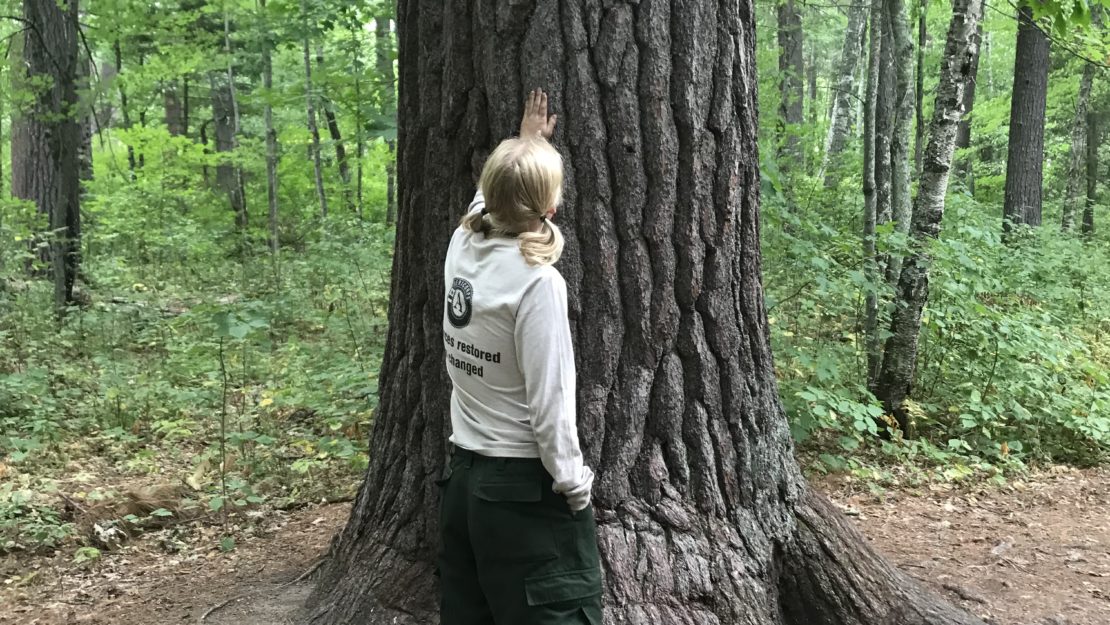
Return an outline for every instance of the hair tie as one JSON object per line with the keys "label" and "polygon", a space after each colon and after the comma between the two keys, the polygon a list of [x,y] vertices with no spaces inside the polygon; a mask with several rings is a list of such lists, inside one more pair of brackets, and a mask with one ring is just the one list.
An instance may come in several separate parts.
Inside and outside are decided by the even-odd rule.
{"label": "hair tie", "polygon": [[483,208],[481,210],[481,215],[485,216],[486,215],[488,214],[488,210],[484,205]]}
{"label": "hair tie", "polygon": [[541,223],[546,223],[547,219],[547,216],[545,215],[541,215],[540,220]]}

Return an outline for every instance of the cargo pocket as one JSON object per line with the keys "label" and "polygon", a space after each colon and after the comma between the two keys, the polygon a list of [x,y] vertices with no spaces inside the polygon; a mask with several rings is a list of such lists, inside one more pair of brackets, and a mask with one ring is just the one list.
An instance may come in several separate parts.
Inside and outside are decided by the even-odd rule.
{"label": "cargo pocket", "polygon": [[481,559],[506,562],[536,562],[554,559],[558,557],[551,525],[540,504],[542,493],[540,480],[517,475],[514,479],[495,480],[484,480],[475,486],[473,494],[478,501],[473,504],[471,530],[474,534]]}
{"label": "cargo pocket", "polygon": [[[585,569],[547,574],[529,577],[525,579],[526,598],[529,606],[539,606],[567,602],[581,601],[597,597],[601,594],[601,577],[599,568]],[[600,617],[594,601],[589,604],[583,604],[581,611],[587,616],[594,617],[599,623]],[[594,618],[590,618],[590,623],[594,622]]]}

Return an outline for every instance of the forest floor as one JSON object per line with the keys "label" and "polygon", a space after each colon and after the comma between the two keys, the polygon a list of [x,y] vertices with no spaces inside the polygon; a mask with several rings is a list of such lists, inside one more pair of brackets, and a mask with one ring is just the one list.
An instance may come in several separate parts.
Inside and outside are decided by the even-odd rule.
{"label": "forest floor", "polygon": [[[1057,469],[1009,481],[1005,486],[975,487],[944,485],[874,493],[861,482],[827,478],[817,483],[854,520],[866,537],[905,571],[973,613],[1000,625],[1105,625],[1110,622],[1110,468],[1091,470]],[[222,552],[217,545],[220,528],[199,523],[154,531],[82,568],[66,557],[7,556],[0,563],[0,625],[199,623],[226,625],[286,625],[283,613],[303,601],[311,587],[307,577],[347,518],[348,504],[334,504],[257,514],[250,537],[241,536],[234,550]]]}

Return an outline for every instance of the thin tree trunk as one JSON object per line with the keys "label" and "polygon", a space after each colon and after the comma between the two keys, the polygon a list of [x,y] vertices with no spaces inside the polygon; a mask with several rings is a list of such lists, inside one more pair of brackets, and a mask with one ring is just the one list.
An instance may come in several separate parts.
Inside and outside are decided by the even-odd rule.
{"label": "thin tree trunk", "polygon": [[802,156],[799,132],[803,119],[804,94],[803,37],[801,14],[793,0],[779,0],[777,7],[779,59],[780,114],[779,143],[780,147],[779,156],[783,163],[799,163]]}
{"label": "thin tree trunk", "polygon": [[1047,37],[1034,22],[1032,9],[1026,5],[1020,9],[1009,132],[1004,207],[1004,231],[1009,233],[1015,225],[1037,226],[1041,225],[1044,147],[1044,132],[1049,58],[1049,43]]}
{"label": "thin tree trunk", "polygon": [[[327,96],[321,95],[322,106],[330,137],[333,143],[336,155],[337,166],[343,188],[345,205],[349,209],[353,209],[350,190],[351,175],[346,150],[332,101]],[[315,48],[317,67],[320,71],[324,71],[324,58],[322,45],[317,44]]]}
{"label": "thin tree trunk", "polygon": [[[958,126],[956,144],[956,149],[965,151],[957,161],[956,168],[956,175],[964,181],[969,194],[974,195],[974,157],[968,150],[971,145],[971,126],[973,118],[973,110],[978,79],[978,72],[980,56],[975,56],[971,70],[972,79],[965,92],[964,114]],[[982,22],[980,24],[976,34],[977,41],[983,42]]]}
{"label": "thin tree trunk", "polygon": [[315,183],[321,216],[328,217],[328,208],[323,179],[323,171],[321,155],[320,137],[314,104],[309,35],[307,33],[307,9],[305,0],[301,0],[301,10],[304,17],[306,32],[303,41],[303,57],[305,76],[305,93],[307,124],[311,136],[310,153],[314,166]]}
{"label": "thin tree trunk", "polygon": [[1094,64],[1084,63],[1076,104],[1076,111],[1072,131],[1067,178],[1067,183],[1062,216],[1062,229],[1069,232],[1073,227],[1081,199],[1080,194],[1087,180],[1086,162],[1088,157],[1087,140],[1089,134],[1089,102],[1094,75]]}
{"label": "thin tree trunk", "polygon": [[48,217],[50,232],[42,234],[54,284],[55,313],[62,317],[67,306],[74,302],[74,286],[80,262],[80,168],[78,154],[81,138],[77,93],[78,67],[78,6],[76,0],[23,0],[23,18],[27,28],[22,35],[22,58],[20,83],[38,85],[31,100],[20,113],[12,132],[12,191],[14,197],[33,202],[40,213]]}
{"label": "thin tree trunk", "polygon": [[346,527],[333,543],[305,612],[290,620],[311,625],[350,623],[411,625],[438,622],[436,576],[438,478],[445,463],[450,395],[442,336],[443,250],[471,196],[482,157],[519,124],[521,96],[535,84],[548,87],[562,119],[555,144],[565,151],[565,200],[558,217],[568,239],[560,270],[566,279],[578,367],[577,415],[587,462],[597,470],[593,500],[605,580],[605,622],[632,625],[970,625],[982,622],[946,605],[879,558],[833,505],[810,491],[800,474],[775,379],[760,274],[755,25],[753,2],[641,0],[638,5],[614,3],[605,13],[575,1],[506,5],[495,15],[473,4],[399,1],[400,58],[399,212],[388,332],[368,470]]}
{"label": "thin tree trunk", "polygon": [[[817,87],[818,79],[816,53],[811,50],[806,68],[807,92],[807,99],[809,103],[808,132],[814,132],[817,127],[818,114],[819,106],[817,98]],[[813,152],[810,148],[808,140],[806,141],[804,159],[807,173],[813,173],[814,160],[812,157]]]}
{"label": "thin tree trunk", "polygon": [[866,30],[867,14],[867,7],[861,3],[849,8],[847,25],[840,59],[837,68],[837,79],[833,96],[829,127],[826,139],[822,169],[825,173],[825,188],[836,187],[840,178],[840,171],[833,171],[837,158],[846,146],[851,130],[854,106],[858,90],[856,78]]}
{"label": "thin tree trunk", "polygon": [[163,104],[165,119],[167,130],[171,136],[181,136],[185,135],[184,114],[182,106],[182,102],[178,94],[178,81],[175,79],[167,82],[162,91],[163,97]]}
{"label": "thin tree trunk", "polygon": [[189,131],[190,98],[189,97],[189,75],[187,74],[182,77],[182,135],[187,136]]}
{"label": "thin tree trunk", "polygon": [[881,72],[883,40],[882,36],[883,0],[872,0],[869,12],[868,46],[869,50],[865,85],[863,129],[863,179],[864,213],[863,241],[864,253],[863,259],[868,288],[865,297],[864,335],[866,339],[867,361],[867,378],[870,384],[878,374],[881,361],[881,344],[878,332],[878,295],[876,288],[879,272],[875,235],[878,216],[878,195],[876,171],[878,96]]}
{"label": "thin tree trunk", "polygon": [[918,9],[918,36],[915,75],[916,75],[915,106],[914,179],[920,179],[923,163],[925,131],[925,126],[923,105],[924,97],[924,67],[925,49],[927,42],[927,24],[928,4],[927,0],[919,0]]}
{"label": "thin tree trunk", "polygon": [[[892,58],[894,70],[893,126],[891,136],[890,160],[891,183],[891,209],[896,231],[902,234],[909,233],[912,206],[911,182],[910,133],[915,111],[914,84],[913,68],[914,64],[914,45],[910,33],[910,22],[905,0],[886,0],[886,8],[891,27]],[[893,285],[897,282],[901,266],[901,256],[896,253],[890,256],[886,270],[887,281]]]}
{"label": "thin tree trunk", "polygon": [[[277,162],[278,156],[277,134],[273,122],[273,108],[271,102],[273,90],[272,69],[272,42],[270,38],[270,31],[268,27],[262,36],[261,45],[262,73],[263,85],[266,95],[264,110],[264,122],[266,137],[266,157],[269,237],[269,246],[271,253],[276,255],[279,247]],[[269,24],[269,17],[266,11],[266,0],[259,0],[260,16],[265,24]]]}
{"label": "thin tree trunk", "polygon": [[1101,132],[1101,116],[1092,111],[1088,111],[1087,128],[1088,134],[1086,144],[1086,198],[1083,212],[1082,227],[1082,232],[1085,238],[1089,239],[1093,236],[1095,229],[1094,209],[1097,199],[1098,165],[1098,155]]}
{"label": "thin tree trunk", "polygon": [[[388,16],[380,16],[376,18],[375,46],[377,74],[382,82],[380,88],[382,95],[382,108],[396,119],[396,88],[394,72],[394,63],[392,59],[392,35],[390,31],[390,20]],[[395,222],[396,206],[395,188],[396,176],[396,141],[389,139],[387,145],[389,156],[386,167],[387,185],[387,204],[386,223],[391,225]]]}
{"label": "thin tree trunk", "polygon": [[[237,148],[237,137],[235,131],[233,97],[226,72],[217,71],[210,74],[212,109],[214,120],[216,153],[232,155]],[[216,186],[227,196],[230,208],[236,216],[236,225],[244,228],[247,224],[246,202],[240,168],[233,155],[219,161],[216,167]],[[202,143],[208,139],[203,126],[201,132]]]}
{"label": "thin tree trunk", "polygon": [[[896,112],[895,101],[897,78],[894,65],[894,43],[889,13],[884,0],[879,21],[880,35],[882,39],[876,112],[876,126],[875,173],[877,194],[876,213],[876,221],[879,226],[893,220],[892,199],[891,195],[893,181],[891,167],[892,163],[891,155]],[[881,268],[884,275],[887,262],[885,258],[881,261]]]}
{"label": "thin tree trunk", "polygon": [[[113,41],[113,48],[117,75],[118,91],[120,98],[120,108],[124,129],[130,129],[132,124],[130,116],[127,93],[120,76],[122,73],[122,52],[120,43],[118,38]],[[135,152],[133,146],[129,143],[127,146],[127,154],[129,170],[133,179],[137,166]]]}
{"label": "thin tree trunk", "polygon": [[928,297],[929,243],[939,235],[957,129],[965,100],[964,93],[973,76],[974,57],[978,54],[977,28],[982,14],[982,0],[956,0],[946,44],[920,184],[913,211],[912,236],[913,251],[906,257],[897,287],[897,300],[891,317],[890,336],[886,342],[880,376],[872,389],[907,436],[912,436],[914,427],[904,403],[912,388],[923,309]]}

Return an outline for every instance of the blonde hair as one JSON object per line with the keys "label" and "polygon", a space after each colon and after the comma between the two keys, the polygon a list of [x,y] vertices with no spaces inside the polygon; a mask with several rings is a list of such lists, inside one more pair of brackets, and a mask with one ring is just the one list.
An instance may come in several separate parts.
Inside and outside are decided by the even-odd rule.
{"label": "blonde hair", "polygon": [[[563,250],[564,239],[559,229],[545,216],[548,210],[558,205],[562,196],[563,165],[560,153],[544,139],[538,138],[513,138],[501,142],[485,162],[479,183],[486,202],[484,211],[470,213],[463,218],[461,226],[472,232],[480,232],[487,236],[517,237],[521,253],[530,265],[552,264],[558,260]],[[542,221],[540,231],[531,231],[530,226],[538,219]]]}

